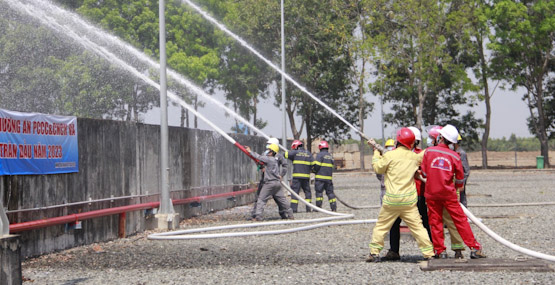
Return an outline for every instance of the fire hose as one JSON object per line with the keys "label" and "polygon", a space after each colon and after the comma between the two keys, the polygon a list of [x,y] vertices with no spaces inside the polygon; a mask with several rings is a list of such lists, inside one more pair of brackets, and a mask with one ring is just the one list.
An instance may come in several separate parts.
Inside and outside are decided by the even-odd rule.
{"label": "fire hose", "polygon": [[[377,219],[340,221],[330,222],[328,221],[353,218],[354,214],[348,214],[333,212],[323,209],[307,202],[290,188],[286,183],[281,182],[282,186],[301,202],[317,211],[334,216],[328,217],[312,219],[265,222],[242,224],[203,228],[185,230],[181,230],[162,233],[149,234],[148,239],[159,240],[180,240],[231,237],[240,237],[256,235],[270,235],[290,233],[329,226],[358,224],[369,223],[375,223]],[[279,230],[244,232],[223,233],[215,234],[208,234],[186,235],[184,234],[222,230],[226,230],[244,228],[249,228],[265,226],[306,223],[314,223],[321,222],[317,224],[293,228]]]}
{"label": "fire hose", "polygon": [[[307,202],[290,188],[287,184],[282,181],[282,186],[301,202],[319,212],[326,213],[335,217],[305,220],[294,220],[233,225],[218,227],[203,228],[168,232],[164,233],[157,233],[149,235],[147,239],[156,240],[171,240],[194,239],[229,237],[240,237],[256,235],[268,235],[283,234],[313,229],[321,227],[340,225],[368,223],[376,223],[377,219],[341,221],[329,222],[331,220],[353,218],[354,214],[345,214],[328,211]],[[498,235],[487,227],[467,209],[461,204],[466,215],[481,229],[495,240],[508,247],[518,252],[531,256],[555,262],[555,256],[548,255],[536,252],[519,246],[509,242]],[[188,235],[186,234],[210,231],[258,227],[263,226],[304,223],[311,223],[314,222],[320,222],[322,223],[307,226],[278,230],[228,233]],[[245,148],[219,128],[176,96],[172,96],[172,99],[176,100],[188,109],[195,115],[205,121],[229,141],[237,147],[252,159],[259,163]]]}
{"label": "fire hose", "polygon": [[460,204],[464,212],[471,220],[475,224],[483,231],[495,240],[507,247],[513,250],[523,254],[542,259],[550,261],[555,262],[555,256],[541,253],[521,247],[515,244],[508,241],[497,234],[490,229],[486,226],[465,207],[461,204]]}
{"label": "fire hose", "polygon": [[[114,55],[105,48],[99,46],[84,38],[72,30],[67,31],[65,34],[76,39],[87,48],[95,52],[110,61],[113,60],[126,70],[135,75],[159,90],[160,86],[142,73]],[[465,212],[471,219],[476,224],[485,232],[497,241],[508,247],[521,253],[555,262],[555,257],[535,252],[515,245],[507,241],[496,234],[484,225],[465,208],[463,208]],[[212,123],[202,116],[175,94],[168,92],[168,97],[181,105],[203,120],[248,155],[250,156],[242,146],[236,142],[228,135]],[[250,235],[257,234],[273,234],[291,232],[301,230],[306,230],[317,227],[341,224],[370,223],[376,223],[375,219],[371,220],[356,220],[336,222],[327,222],[310,226],[301,227],[293,229],[277,231],[257,232],[250,233]],[[364,138],[368,140],[370,144],[379,149],[382,147],[372,142],[374,141],[367,138],[362,132],[340,116],[328,106],[287,75],[287,79],[340,119]],[[353,218],[352,214],[333,213],[334,217],[327,218],[328,220],[333,219],[338,219]],[[55,30],[63,30],[62,25],[55,25],[49,21],[45,24]],[[273,223],[288,223],[313,222],[316,220],[301,220],[297,221],[275,222]],[[330,212],[306,203],[303,199],[298,199],[320,212]],[[272,223],[253,223],[246,227],[254,227],[262,225],[269,225]],[[165,233],[166,239],[175,239],[178,237],[170,233]],[[283,186],[296,197],[301,198],[287,185]],[[164,239],[155,234],[149,236],[149,239]],[[23,10],[27,12],[32,16],[36,17],[35,13],[31,13],[27,8]],[[200,229],[196,229],[197,232],[206,230]],[[285,74],[280,69],[279,72]],[[236,228],[241,225],[235,225]],[[185,1],[190,4],[190,1]]]}

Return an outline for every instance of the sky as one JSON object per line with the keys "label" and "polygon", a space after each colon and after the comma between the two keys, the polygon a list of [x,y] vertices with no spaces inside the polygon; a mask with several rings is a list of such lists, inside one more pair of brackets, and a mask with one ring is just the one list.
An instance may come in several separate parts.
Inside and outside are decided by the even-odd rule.
{"label": "sky", "polygon": [[[490,138],[500,138],[504,137],[508,138],[513,133],[519,137],[533,137],[526,125],[526,120],[529,115],[529,111],[525,103],[521,100],[524,90],[511,91],[503,90],[497,88],[491,100],[492,110]],[[280,109],[274,106],[272,98],[259,103],[259,115],[269,123],[262,131],[268,135],[281,138],[283,127],[282,129],[283,114]],[[205,108],[199,109],[199,112],[225,132],[229,134],[234,123],[233,117],[226,117],[222,109],[207,101]],[[369,95],[368,100],[375,103],[374,110],[365,121],[365,127],[363,131],[368,137],[377,138],[382,138],[380,108],[379,101],[376,96]],[[179,126],[181,113],[179,108],[171,104],[168,108],[168,124],[171,126]],[[155,108],[146,114],[144,118],[144,122],[150,124],[159,124],[160,120],[159,109]],[[473,108],[477,117],[485,120],[485,104],[481,101],[477,106]],[[390,137],[396,128],[396,126],[385,127],[385,136]],[[204,129],[213,129],[203,122],[199,118],[199,128]],[[287,135],[290,139],[292,135],[288,122],[287,131]],[[214,95],[219,101],[224,102],[223,95]],[[386,113],[390,111],[390,106],[386,104],[383,109]],[[300,118],[296,118],[297,126],[300,124]],[[359,137],[354,136],[356,132],[352,131],[353,137]],[[464,113],[466,109],[461,109]],[[303,138],[307,135],[303,134]]]}

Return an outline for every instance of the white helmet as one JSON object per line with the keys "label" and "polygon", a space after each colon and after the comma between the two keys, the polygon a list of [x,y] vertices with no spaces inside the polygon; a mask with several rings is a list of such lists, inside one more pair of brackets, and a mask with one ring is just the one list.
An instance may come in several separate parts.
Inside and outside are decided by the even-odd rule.
{"label": "white helmet", "polygon": [[443,138],[444,138],[450,142],[453,143],[457,143],[457,139],[459,135],[459,133],[457,129],[452,125],[448,124],[442,128],[439,132]]}
{"label": "white helmet", "polygon": [[266,144],[274,144],[279,145],[279,140],[277,138],[273,138],[273,137],[269,139],[268,140]]}
{"label": "white helmet", "polygon": [[422,140],[421,133],[419,129],[415,127],[408,127],[414,134],[415,136],[415,140],[420,141]]}

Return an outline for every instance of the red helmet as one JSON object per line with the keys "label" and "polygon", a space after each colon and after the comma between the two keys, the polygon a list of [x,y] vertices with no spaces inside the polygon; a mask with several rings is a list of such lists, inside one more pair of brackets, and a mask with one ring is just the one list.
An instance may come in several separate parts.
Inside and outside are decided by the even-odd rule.
{"label": "red helmet", "polygon": [[296,150],[299,146],[303,146],[303,142],[302,142],[299,140],[294,140],[291,146],[291,149]]}
{"label": "red helmet", "polygon": [[410,149],[415,140],[415,136],[413,132],[408,128],[404,127],[397,132],[397,136],[396,138],[397,142],[398,142]]}
{"label": "red helmet", "polygon": [[328,142],[324,140],[323,140],[319,143],[318,147],[320,150],[324,148],[327,148],[325,149],[329,148]]}
{"label": "red helmet", "polygon": [[434,138],[432,139],[437,139],[437,138],[440,133],[439,132],[442,128],[443,127],[439,126],[435,125],[437,126],[431,126],[433,127],[429,128],[427,132],[428,132],[429,137]]}

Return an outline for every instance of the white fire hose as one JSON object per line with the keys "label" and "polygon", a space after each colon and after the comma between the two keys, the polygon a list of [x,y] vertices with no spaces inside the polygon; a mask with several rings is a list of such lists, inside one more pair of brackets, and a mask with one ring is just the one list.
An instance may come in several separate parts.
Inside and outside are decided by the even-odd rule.
{"label": "white fire hose", "polygon": [[[290,187],[282,182],[284,186],[291,194],[299,199],[303,203],[317,211],[335,216],[326,218],[306,220],[300,220],[273,222],[256,223],[199,229],[153,234],[148,236],[149,239],[178,239],[211,238],[229,236],[237,236],[258,235],[288,233],[298,231],[311,229],[325,226],[338,225],[368,223],[375,223],[376,219],[366,220],[352,220],[346,221],[328,222],[307,226],[283,230],[271,231],[263,231],[247,233],[233,233],[215,234],[211,236],[203,235],[196,235],[181,236],[189,231],[199,232],[204,231],[211,231],[223,229],[254,227],[272,225],[302,223],[327,221],[341,219],[353,218],[355,215],[331,212],[315,206],[307,202],[291,190]],[[484,225],[473,215],[464,206],[463,209],[470,219],[485,232],[497,241],[510,248],[516,251],[530,256],[555,262],[555,256],[547,255],[523,248],[507,241],[492,231]],[[89,49],[95,52],[106,59],[115,61],[124,69],[129,71],[154,87],[159,88],[157,84],[134,68],[125,63],[103,47],[96,45],[87,39],[81,38],[80,43]],[[326,105],[292,79],[288,78],[293,83],[353,129],[364,138],[368,139],[364,134]],[[58,31],[65,31],[68,36],[75,39],[80,38],[78,33],[58,23],[56,25],[52,22],[45,22],[46,25]],[[183,100],[172,93],[168,91],[168,97],[185,107],[197,116],[201,117],[195,110],[186,104]],[[546,203],[518,203],[509,206],[522,205],[520,206],[541,205],[546,205]],[[30,11],[31,7],[19,7],[30,15],[36,17],[38,13]],[[507,205],[474,205],[479,206],[499,207]],[[15,5],[19,5],[19,2],[13,1],[8,1],[8,4]],[[229,140],[229,136],[220,130],[220,133]],[[209,123],[209,125],[218,129],[214,124]],[[284,72],[276,68],[280,73]],[[38,18],[44,21],[44,18]]]}
{"label": "white fire hose", "polygon": [[[299,220],[293,220],[253,223],[232,225],[194,229],[173,231],[169,232],[151,234],[146,238],[154,240],[179,240],[202,239],[211,238],[234,237],[239,237],[259,235],[273,235],[290,233],[329,226],[358,224],[371,223],[376,223],[377,219],[361,220],[355,220],[328,222],[328,221],[353,218],[354,214],[348,214],[329,211],[316,206],[307,202],[290,188],[287,184],[282,181],[282,186],[301,202],[315,210],[333,216],[333,217]],[[251,228],[255,227],[307,223],[314,223],[316,222],[322,222],[317,224],[287,229],[263,231],[243,232],[222,233],[214,234],[207,234],[187,235],[193,233],[243,228]]]}
{"label": "white fire hose", "polygon": [[475,224],[483,231],[495,240],[505,246],[513,250],[523,254],[542,259],[550,261],[555,262],[555,256],[545,254],[541,253],[521,247],[508,241],[497,234],[490,229],[486,226],[465,207],[461,204],[460,204],[464,212],[471,220]]}
{"label": "white fire hose", "polygon": [[[376,223],[376,219],[363,220],[331,221],[332,220],[345,219],[354,217],[354,214],[348,214],[333,212],[320,208],[304,200],[287,185],[283,182],[280,183],[296,198],[306,205],[319,212],[325,213],[334,217],[321,218],[304,220],[294,220],[267,222],[253,223],[202,228],[174,231],[162,233],[149,234],[148,239],[155,240],[184,240],[214,238],[231,237],[240,237],[258,235],[271,235],[291,233],[323,227],[341,225]],[[470,219],[475,224],[483,231],[495,240],[505,246],[515,251],[532,257],[555,262],[555,256],[545,254],[524,248],[508,241],[494,232],[486,226],[465,207],[461,204],[463,211]],[[286,229],[263,231],[241,232],[210,234],[202,234],[190,235],[193,233],[244,228],[290,224],[309,223],[314,223],[321,222],[317,224]],[[526,203],[526,206],[533,204],[542,204],[540,203]],[[513,206],[511,203],[507,205]]]}

